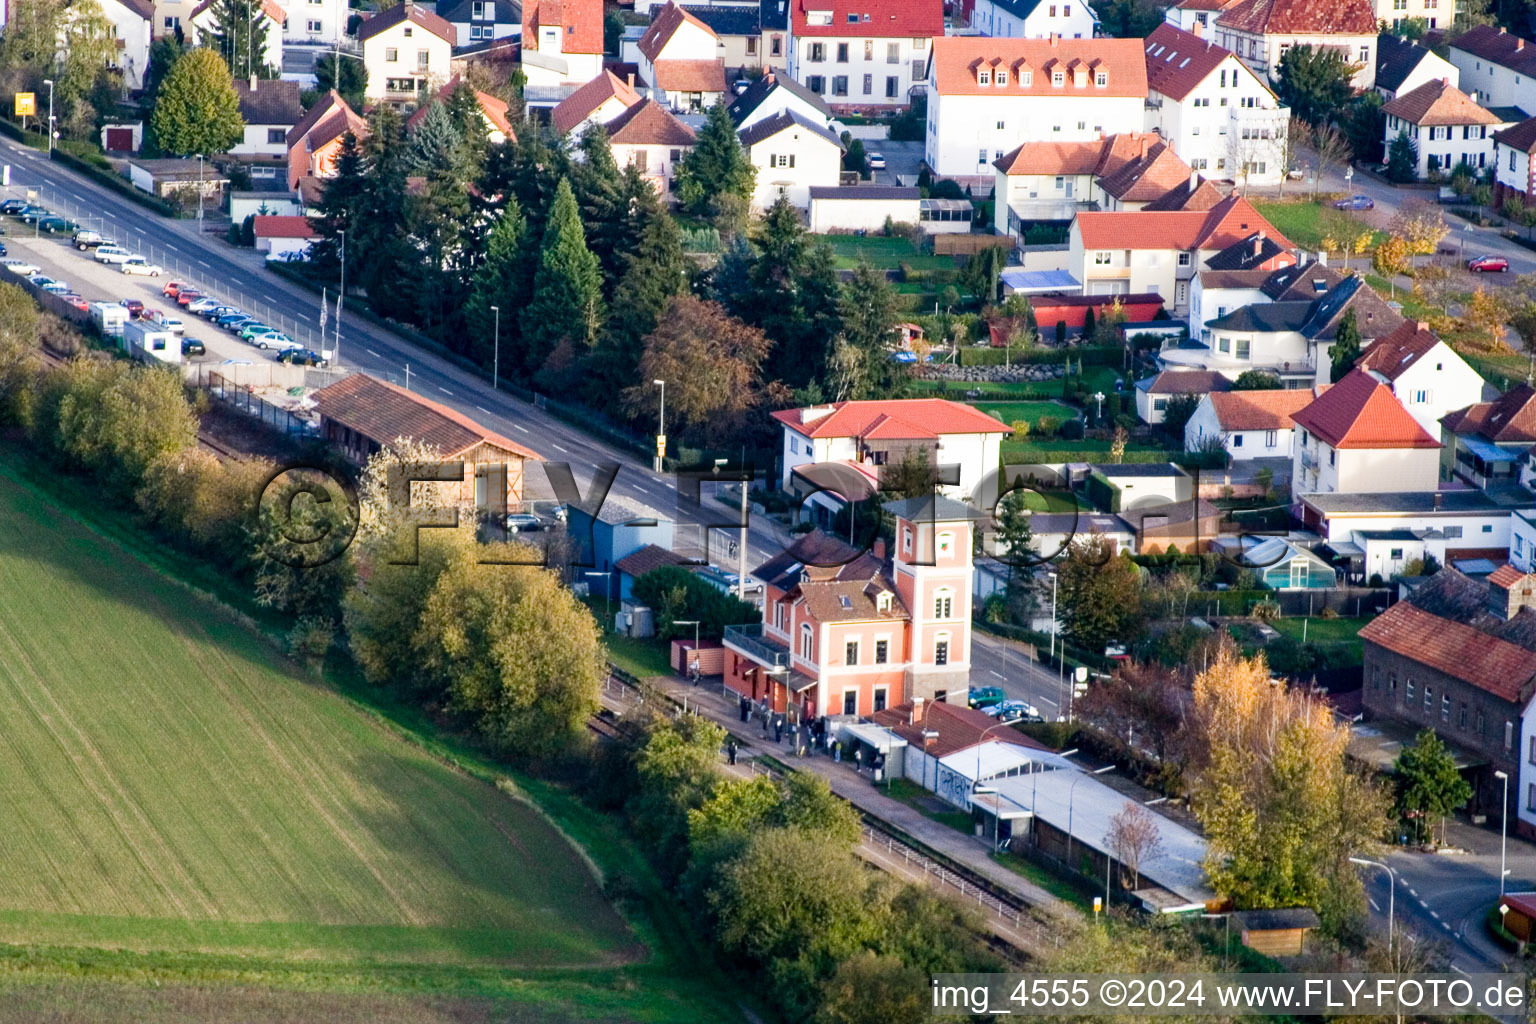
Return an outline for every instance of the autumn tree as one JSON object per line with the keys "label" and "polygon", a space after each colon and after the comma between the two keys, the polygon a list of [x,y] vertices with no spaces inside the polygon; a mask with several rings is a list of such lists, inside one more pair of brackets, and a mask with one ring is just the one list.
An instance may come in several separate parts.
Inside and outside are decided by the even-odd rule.
{"label": "autumn tree", "polygon": [[1122,882],[1125,870],[1131,873],[1131,890],[1139,888],[1141,866],[1161,854],[1162,841],[1156,817],[1139,804],[1126,802],[1121,810],[1110,818],[1106,841],[1122,869]]}
{"label": "autumn tree", "polygon": [[1437,206],[1422,200],[1410,200],[1402,205],[1390,224],[1392,233],[1403,238],[1413,255],[1433,255],[1448,230],[1443,214]]}
{"label": "autumn tree", "polygon": [[1179,675],[1154,663],[1138,663],[1123,666],[1109,679],[1095,682],[1074,705],[1077,714],[1119,740],[1150,750],[1159,763],[1167,767],[1168,782],[1177,781],[1184,755],[1176,742],[1189,692],[1187,682],[1180,679]]}
{"label": "autumn tree", "polygon": [[244,127],[229,68],[214,51],[197,47],[184,53],[169,70],[150,120],[157,144],[166,152],[182,156],[194,154],[217,154],[226,152],[242,138]]}
{"label": "autumn tree", "polygon": [[1496,290],[1491,290],[1479,285],[1467,302],[1463,318],[1473,328],[1488,333],[1492,349],[1498,350],[1503,347],[1510,310],[1504,297]]}
{"label": "autumn tree", "polygon": [[1140,633],[1143,623],[1140,570],[1125,554],[1114,554],[1114,543],[1099,533],[1093,533],[1073,540],[1059,566],[1059,605],[1063,631],[1068,638],[1084,649],[1098,653],[1110,642],[1132,640]]}
{"label": "autumn tree", "polygon": [[1391,289],[1395,295],[1395,280],[1397,276],[1407,271],[1410,265],[1411,249],[1409,245],[1400,235],[1392,234],[1378,245],[1372,257],[1373,268],[1388,280]]}

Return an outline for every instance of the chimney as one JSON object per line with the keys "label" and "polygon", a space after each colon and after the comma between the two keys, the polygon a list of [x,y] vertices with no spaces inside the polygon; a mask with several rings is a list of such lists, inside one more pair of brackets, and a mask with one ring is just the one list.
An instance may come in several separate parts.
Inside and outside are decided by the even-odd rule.
{"label": "chimney", "polygon": [[1196,20],[1190,29],[1191,33],[1198,38],[1203,38],[1203,23],[1197,20]]}
{"label": "chimney", "polygon": [[1430,328],[1428,323],[1424,321],[1418,321],[1416,325],[1417,332],[1428,332]]}
{"label": "chimney", "polygon": [[1433,495],[1433,510],[1437,511],[1441,511],[1443,506],[1443,497],[1441,492],[1437,491]]}
{"label": "chimney", "polygon": [[871,552],[875,558],[883,561],[886,557],[886,547],[884,538],[876,538],[872,545]]}
{"label": "chimney", "polygon": [[255,93],[258,89],[258,79],[253,69],[249,79],[249,91]]}
{"label": "chimney", "polygon": [[1199,186],[1199,175],[1197,171],[1191,170],[1188,188],[1190,193],[1193,194]]}
{"label": "chimney", "polygon": [[631,91],[634,87],[635,81],[635,73],[632,71],[627,74],[627,83]]}
{"label": "chimney", "polygon": [[920,726],[923,722],[925,717],[924,698],[920,696],[914,696],[912,703],[912,708],[910,724]]}
{"label": "chimney", "polygon": [[1254,241],[1253,254],[1256,259],[1261,255],[1263,250],[1264,236],[1263,232],[1259,232],[1256,236]]}
{"label": "chimney", "polygon": [[1515,48],[1517,52],[1522,51],[1525,44],[1525,39],[1517,37],[1516,42],[1516,46]]}
{"label": "chimney", "polygon": [[1054,32],[1049,35],[1049,44],[1050,48],[1054,49],[1058,47],[1058,37]]}

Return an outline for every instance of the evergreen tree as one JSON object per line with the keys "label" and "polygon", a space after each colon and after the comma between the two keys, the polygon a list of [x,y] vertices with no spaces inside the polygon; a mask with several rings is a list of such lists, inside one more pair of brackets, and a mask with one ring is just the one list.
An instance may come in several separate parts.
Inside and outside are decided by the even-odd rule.
{"label": "evergreen tree", "polygon": [[154,40],[151,46],[148,63],[143,81],[144,98],[143,103],[148,109],[153,110],[156,104],[159,90],[171,68],[184,53],[186,48],[173,36],[163,36]]}
{"label": "evergreen tree", "polygon": [[477,177],[483,167],[489,145],[486,121],[474,88],[467,82],[461,80],[442,103],[460,139],[460,156],[470,170],[471,177]]}
{"label": "evergreen tree", "polygon": [[269,33],[272,26],[264,12],[262,0],[212,0],[211,9],[215,25],[208,42],[209,47],[223,57],[233,76],[240,79],[277,77],[277,72],[265,63]]}
{"label": "evergreen tree", "polygon": [[1337,329],[1334,343],[1330,350],[1331,364],[1331,382],[1336,383],[1351,371],[1361,354],[1362,341],[1354,309],[1349,309],[1343,314]]}
{"label": "evergreen tree", "polygon": [[421,270],[404,280],[408,291],[414,291],[418,324],[459,352],[470,347],[470,335],[462,329],[463,304],[466,297],[472,251],[469,232],[473,221],[467,182],[472,180],[470,162],[461,132],[443,103],[433,103],[411,137],[408,160],[414,173],[423,179],[419,188],[410,193],[406,203],[407,221],[412,251],[420,255]]}
{"label": "evergreen tree", "polygon": [[728,202],[722,205],[722,197],[736,197],[744,210],[751,197],[757,173],[737,136],[734,123],[725,104],[717,104],[709,109],[705,125],[697,134],[695,145],[677,166],[673,184],[684,210],[698,216],[716,216],[727,211]]}
{"label": "evergreen tree", "polygon": [[1393,140],[1388,150],[1386,176],[1395,183],[1408,183],[1417,180],[1418,155],[1415,145],[1405,130],[1401,130]]}
{"label": "evergreen tree", "polygon": [[[472,279],[466,313],[471,339],[470,355],[481,365],[491,366],[499,325],[500,339],[509,353],[518,352],[519,314],[529,292],[529,265],[526,241],[526,222],[516,198],[509,198],[486,239],[484,256]],[[499,314],[492,306],[499,307]]]}
{"label": "evergreen tree", "polygon": [[614,293],[608,322],[592,363],[591,373],[614,393],[633,382],[646,336],[652,333],[674,297],[687,293],[689,263],[676,222],[660,205],[653,188],[641,180],[649,200],[639,200],[629,220],[640,224],[636,232],[638,245],[623,254],[624,270]]}
{"label": "evergreen tree", "polygon": [[369,132],[363,143],[367,185],[355,237],[348,235],[348,265],[358,267],[357,283],[366,289],[376,310],[385,315],[409,318],[413,313],[409,292],[398,285],[405,280],[416,257],[405,236],[408,163],[403,122],[397,110],[383,103],[370,115]]}
{"label": "evergreen tree", "polygon": [[353,249],[347,253],[350,270],[356,265],[356,251],[359,237],[358,228],[366,208],[370,185],[361,147],[355,134],[349,131],[344,134],[335,165],[335,175],[325,182],[318,205],[319,215],[310,221],[321,237],[315,244],[311,260],[315,265],[339,268],[342,232],[353,240]]}
{"label": "evergreen tree", "polygon": [[1281,56],[1275,91],[1296,116],[1313,125],[1322,125],[1348,105],[1354,91],[1351,81],[1355,68],[1342,53],[1332,48],[1294,45]]}
{"label": "evergreen tree", "polygon": [[163,83],[151,119],[152,130],[159,146],[166,152],[182,156],[197,154],[217,154],[226,152],[242,138],[244,126],[229,69],[213,50],[195,49],[187,52],[172,66]]}
{"label": "evergreen tree", "polygon": [[[604,280],[604,294],[611,295],[624,268],[621,247],[625,239],[634,238],[626,211],[624,181],[613,155],[606,130],[600,125],[594,125],[583,134],[579,147],[582,159],[572,163],[571,184],[592,249],[599,259]],[[652,188],[641,179],[646,188]]]}
{"label": "evergreen tree", "polygon": [[579,211],[569,180],[561,179],[548,215],[529,301],[523,310],[521,338],[525,365],[531,372],[544,372],[546,380],[557,380],[588,355],[604,323],[599,261],[587,247]]}
{"label": "evergreen tree", "polygon": [[732,308],[735,315],[762,329],[776,344],[769,362],[770,375],[795,388],[822,377],[830,351],[830,342],[838,335],[840,290],[830,249],[811,238],[800,222],[799,211],[781,196],[767,213],[753,242],[755,256],[747,272],[747,286],[735,294]]}
{"label": "evergreen tree", "polygon": [[317,90],[322,94],[334,89],[355,110],[363,110],[368,77],[367,66],[363,61],[349,55],[338,56],[333,53],[325,53],[316,58],[314,69]]}
{"label": "evergreen tree", "polygon": [[847,345],[860,353],[863,366],[863,385],[852,398],[899,398],[909,377],[902,366],[890,358],[899,316],[897,295],[884,274],[861,261],[850,280],[843,287],[838,309],[843,338]]}

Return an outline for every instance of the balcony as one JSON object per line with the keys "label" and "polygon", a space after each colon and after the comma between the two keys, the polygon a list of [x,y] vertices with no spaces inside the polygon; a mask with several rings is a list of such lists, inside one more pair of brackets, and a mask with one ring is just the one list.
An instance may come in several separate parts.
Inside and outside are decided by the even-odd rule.
{"label": "balcony", "polygon": [[1317,455],[1309,450],[1303,449],[1301,453],[1300,461],[1303,469],[1314,473],[1318,472],[1320,468],[1319,459]]}
{"label": "balcony", "polygon": [[763,623],[726,627],[723,638],[725,645],[746,655],[767,668],[788,668],[790,660],[790,649],[783,644],[765,637]]}

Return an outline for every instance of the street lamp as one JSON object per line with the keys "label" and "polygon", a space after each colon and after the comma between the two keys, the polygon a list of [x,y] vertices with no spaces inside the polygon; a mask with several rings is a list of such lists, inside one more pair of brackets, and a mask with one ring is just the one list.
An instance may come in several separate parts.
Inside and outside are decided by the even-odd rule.
{"label": "street lamp", "polygon": [[659,379],[654,379],[652,383],[660,387],[660,400],[658,420],[658,429],[656,447],[656,453],[654,461],[654,472],[662,473],[666,439],[664,423],[665,403],[665,391],[666,381]]}
{"label": "street lamp", "polygon": [[203,232],[204,210],[204,190],[205,186],[204,163],[204,155],[199,153],[195,155],[199,163],[199,183],[198,226],[199,234]]}
{"label": "street lamp", "polygon": [[1071,862],[1070,858],[1073,833],[1073,805],[1075,786],[1089,776],[1101,775],[1114,770],[1116,766],[1112,764],[1099,769],[1082,774],[1075,778],[1069,787],[1069,818],[1067,834],[1067,854],[1066,858],[1069,869]]}
{"label": "street lamp", "polygon": [[1101,390],[1093,396],[1097,403],[1097,407],[1096,422],[1102,423],[1102,407],[1106,396]]}
{"label": "street lamp", "polygon": [[47,152],[50,159],[53,147],[54,131],[54,115],[53,111],[54,89],[55,84],[53,80],[44,80],[44,84],[49,88],[49,96],[48,131],[47,148]]}
{"label": "street lamp", "polygon": [[[341,240],[340,253],[340,289],[338,294],[336,310],[335,342],[333,356],[333,362],[339,369],[340,365],[339,349],[341,329],[342,309],[345,294],[346,250],[346,231],[342,229],[337,229]],[[323,336],[321,341],[323,349],[324,340]]]}
{"label": "street lamp", "polygon": [[[977,740],[976,772],[973,778],[973,795],[988,791],[996,794],[995,788],[981,787],[981,755],[984,742],[988,734],[996,729],[1011,727],[1011,723],[999,722],[984,729]],[[995,800],[993,809],[994,825],[993,848],[995,853],[999,837],[1000,821],[998,816],[1000,812],[1000,800]]]}
{"label": "street lamp", "polygon": [[495,313],[494,328],[493,369],[493,390],[497,390],[499,375],[499,320],[500,310],[499,306],[493,305],[489,307]]}
{"label": "street lamp", "polygon": [[1052,623],[1050,656],[1054,658],[1057,628],[1057,597],[1058,575],[1055,571],[1047,573],[1052,582]]}
{"label": "street lamp", "polygon": [[1501,859],[1500,896],[1501,902],[1505,892],[1505,879],[1509,872],[1506,867],[1507,825],[1507,804],[1509,776],[1506,772],[1497,769],[1493,774],[1503,782],[1503,794],[1501,806]]}
{"label": "street lamp", "polygon": [[1392,954],[1395,917],[1395,874],[1392,868],[1384,863],[1363,858],[1355,857],[1350,857],[1349,861],[1354,864],[1379,868],[1386,871],[1389,877],[1389,913],[1388,950],[1389,960]]}
{"label": "street lamp", "polygon": [[605,578],[605,614],[604,633],[609,631],[612,619],[611,614],[611,571],[585,571],[583,575],[587,577],[601,576]]}

